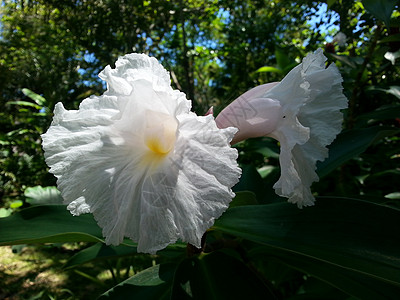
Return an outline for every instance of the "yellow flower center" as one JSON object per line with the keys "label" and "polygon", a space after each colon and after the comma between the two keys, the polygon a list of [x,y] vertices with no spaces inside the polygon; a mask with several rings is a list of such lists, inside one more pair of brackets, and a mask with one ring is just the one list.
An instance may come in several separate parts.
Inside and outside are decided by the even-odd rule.
{"label": "yellow flower center", "polygon": [[169,153],[174,147],[176,139],[176,133],[178,125],[177,120],[172,116],[164,113],[147,110],[146,115],[145,133],[144,135],[145,139],[145,143],[149,150],[151,150],[153,154],[160,155],[164,155]]}

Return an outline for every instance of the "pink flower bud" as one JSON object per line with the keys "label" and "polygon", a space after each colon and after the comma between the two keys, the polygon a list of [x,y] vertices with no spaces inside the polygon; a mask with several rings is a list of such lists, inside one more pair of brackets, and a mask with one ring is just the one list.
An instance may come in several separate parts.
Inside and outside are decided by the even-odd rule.
{"label": "pink flower bud", "polygon": [[216,118],[216,123],[219,128],[235,127],[239,129],[239,132],[233,137],[232,144],[239,142],[248,138],[265,136],[274,131],[279,118],[282,118],[282,110],[279,101],[269,98],[262,98],[264,94],[278,83],[270,83],[253,88],[242,95],[225,108]]}

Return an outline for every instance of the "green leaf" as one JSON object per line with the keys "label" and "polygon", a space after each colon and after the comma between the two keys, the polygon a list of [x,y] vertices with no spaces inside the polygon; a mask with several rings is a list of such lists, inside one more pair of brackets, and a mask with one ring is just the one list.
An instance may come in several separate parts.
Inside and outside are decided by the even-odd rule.
{"label": "green leaf", "polygon": [[275,158],[278,159],[279,157],[280,149],[276,141],[271,138],[265,137],[261,138],[254,138],[246,140],[245,150],[248,151],[246,152],[253,151],[259,153],[267,157]]}
{"label": "green leaf", "polygon": [[269,66],[264,66],[260,68],[255,71],[257,73],[265,72],[278,73],[282,73],[282,70],[279,69],[275,67]]}
{"label": "green leaf", "polygon": [[386,89],[376,88],[372,90],[377,90],[382,91],[386,93],[392,94],[393,95],[399,99],[400,99],[400,86],[390,86],[389,89]]}
{"label": "green leaf", "polygon": [[62,204],[63,200],[63,199],[59,190],[54,186],[44,187],[44,188],[40,186],[36,186],[34,187],[30,187],[26,189],[24,193],[25,197],[27,197],[27,202],[33,205],[56,204]]}
{"label": "green leaf", "polygon": [[365,9],[375,17],[380,20],[385,22],[385,24],[389,27],[391,15],[396,5],[397,0],[362,0],[362,3]]}
{"label": "green leaf", "polygon": [[228,209],[215,223],[214,228],[222,232],[274,248],[278,252],[283,251],[297,255],[301,257],[312,258],[316,261],[349,270],[368,277],[371,281],[384,282],[400,288],[400,238],[394,228],[400,228],[400,211],[392,208],[368,202],[346,198],[319,198],[315,206],[306,208],[301,210],[289,203],[277,203],[265,205],[245,206]]}
{"label": "green leaf", "polygon": [[24,203],[20,200],[14,200],[16,201],[12,201],[10,205],[10,208],[15,209],[21,207],[23,204]]}
{"label": "green leaf", "polygon": [[102,235],[100,230],[92,216],[88,214],[77,217],[72,216],[67,210],[65,206],[52,205],[50,206],[35,206],[25,209],[6,218],[0,218],[0,246],[9,245],[39,243],[50,243],[73,242],[86,241],[97,242],[102,241]]}
{"label": "green leaf", "polygon": [[25,95],[33,100],[40,106],[44,106],[46,103],[46,99],[40,95],[26,88],[23,88],[22,91]]}
{"label": "green leaf", "polygon": [[64,266],[66,269],[75,267],[75,266],[99,259],[112,258],[135,254],[137,253],[137,248],[135,247],[125,245],[113,246],[108,246],[103,243],[96,243],[96,244],[80,251],[76,254],[70,258]]}
{"label": "green leaf", "polygon": [[234,193],[241,191],[248,191],[252,192],[256,195],[257,199],[258,200],[262,199],[264,194],[264,190],[262,178],[255,167],[250,165],[242,165],[242,174],[239,183],[234,186],[233,189]]}
{"label": "green leaf", "polygon": [[344,133],[339,134],[335,141],[329,146],[329,157],[322,162],[317,162],[317,172],[320,178],[325,176],[338,167],[347,161],[357,156],[362,153],[372,144],[379,139],[399,133],[400,130],[390,127],[375,126],[377,127],[373,127],[362,129],[355,129],[343,132]]}
{"label": "green leaf", "polygon": [[41,107],[33,103],[26,101],[9,101],[8,100],[7,105],[17,105],[21,106],[32,107],[38,110],[42,109],[41,108]]}
{"label": "green leaf", "polygon": [[257,201],[256,196],[253,192],[247,191],[239,191],[241,192],[236,192],[236,195],[230,204],[230,207],[240,206],[247,205],[253,205],[257,204]]}
{"label": "green leaf", "polygon": [[242,262],[232,256],[219,251],[208,254],[203,254],[183,261],[179,266],[176,272],[172,295],[172,299],[246,299],[277,299],[273,292]]}
{"label": "green leaf", "polygon": [[0,218],[4,218],[10,216],[12,212],[12,209],[8,208],[9,209],[4,208],[0,208]]}
{"label": "green leaf", "polygon": [[339,55],[331,53],[326,53],[327,56],[333,58],[350,67],[354,69],[355,68],[357,68],[357,65],[353,58],[350,57],[345,55]]}
{"label": "green leaf", "polygon": [[396,42],[400,41],[400,33],[396,33],[398,34],[391,34],[388,36],[384,37],[377,42],[379,43],[385,43]]}
{"label": "green leaf", "polygon": [[327,2],[328,8],[331,8],[333,4],[334,5],[337,1],[338,0],[328,0]]}
{"label": "green leaf", "polygon": [[383,107],[381,107],[372,112],[366,113],[361,115],[357,117],[355,124],[355,126],[360,127],[372,124],[372,123],[383,120],[386,120],[398,118],[400,115],[400,105],[386,105]]}
{"label": "green leaf", "polygon": [[272,247],[259,247],[249,251],[249,256],[261,256],[265,260],[277,259],[279,261],[293,268],[302,272],[313,276],[323,281],[328,283],[334,287],[360,299],[396,299],[400,292],[400,287],[391,284],[383,281],[378,281],[367,275],[345,268],[317,260],[311,257],[302,256],[295,253],[281,250],[279,251]]}
{"label": "green leaf", "polygon": [[391,94],[398,98],[399,100],[400,98],[400,86],[389,86],[391,87],[387,90],[386,91],[386,92]]}
{"label": "green leaf", "polygon": [[393,193],[392,193],[385,195],[385,198],[392,199],[400,199],[400,192],[395,192]]}
{"label": "green leaf", "polygon": [[180,242],[176,242],[175,244],[168,245],[166,248],[159,251],[157,253],[158,256],[161,257],[168,259],[170,261],[178,259],[180,259],[186,255],[187,251],[187,243]]}
{"label": "green leaf", "polygon": [[287,50],[277,47],[276,46],[274,54],[275,54],[276,59],[277,63],[279,69],[283,70],[294,63],[293,59],[291,59],[288,55],[288,54]]}
{"label": "green leaf", "polygon": [[258,169],[257,169],[260,174],[262,178],[265,178],[277,171],[279,168],[275,166],[269,165],[267,165],[262,167]]}
{"label": "green leaf", "polygon": [[136,299],[157,300],[170,299],[171,288],[176,266],[176,264],[161,264],[149,268],[133,276],[114,287],[102,295],[99,299],[119,299],[123,300],[128,299]]}

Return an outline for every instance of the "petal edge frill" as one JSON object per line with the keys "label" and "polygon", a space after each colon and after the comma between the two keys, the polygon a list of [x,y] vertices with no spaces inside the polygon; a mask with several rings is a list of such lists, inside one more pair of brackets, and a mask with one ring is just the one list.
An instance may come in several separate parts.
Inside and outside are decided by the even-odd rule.
{"label": "petal edge frill", "polygon": [[330,144],[341,130],[343,116],[340,110],[347,107],[347,98],[342,94],[341,76],[336,66],[332,64],[325,68],[326,58],[320,48],[314,53],[307,56],[300,65],[295,68],[275,87],[266,93],[264,97],[279,99],[283,108],[284,119],[282,119],[275,132],[269,135],[279,140],[281,147],[280,163],[281,167],[281,177],[273,187],[279,195],[289,198],[289,202],[296,203],[300,207],[313,205],[315,199],[311,193],[310,188],[312,182],[319,180],[316,171],[316,160],[322,161],[329,155],[326,146]]}
{"label": "petal edge frill", "polygon": [[100,76],[108,81],[108,89],[102,96],[85,99],[78,110],[66,111],[61,103],[56,104],[52,125],[42,137],[46,161],[51,171],[57,178],[57,184],[71,213],[75,215],[91,212],[101,228],[107,244],[119,245],[126,236],[138,243],[138,252],[154,253],[179,239],[200,248],[202,235],[227,208],[234,194],[230,188],[239,181],[240,171],[236,161],[238,151],[230,147],[230,142],[236,132],[234,128],[218,129],[213,116],[199,117],[190,111],[190,102],[184,94],[171,88],[168,73],[156,60],[143,55],[128,55],[117,60],[116,69],[106,68]]}
{"label": "petal edge frill", "polygon": [[[204,117],[199,117],[192,113],[178,116],[179,122],[179,132],[174,154],[170,156],[164,168],[151,175],[144,183],[142,192],[143,196],[141,207],[141,229],[138,243],[142,246],[138,250],[148,249],[152,253],[179,239],[200,248],[202,235],[228,207],[234,195],[230,187],[237,183],[241,172],[236,162],[237,150],[229,147],[229,143],[236,131],[234,128],[218,129],[212,116]],[[159,225],[158,218],[164,219],[164,225]],[[149,231],[143,230],[150,227],[154,229]]]}

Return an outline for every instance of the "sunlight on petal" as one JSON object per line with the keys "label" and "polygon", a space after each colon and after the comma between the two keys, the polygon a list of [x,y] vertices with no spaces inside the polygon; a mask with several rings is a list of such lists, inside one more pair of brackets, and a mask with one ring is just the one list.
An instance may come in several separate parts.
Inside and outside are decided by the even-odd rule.
{"label": "sunlight on petal", "polygon": [[274,186],[276,193],[281,196],[289,198],[289,202],[295,203],[300,207],[312,205],[315,200],[310,189],[312,183],[319,180],[316,171],[316,161],[323,161],[328,155],[327,145],[331,144],[342,127],[343,116],[341,110],[347,108],[347,100],[342,91],[342,78],[336,66],[332,64],[325,66],[326,58],[323,54],[322,49],[320,49],[304,58],[302,63],[289,72],[281,82],[268,84],[259,86],[245,93],[234,101],[217,116],[216,121],[220,128],[235,126],[239,130],[233,139],[232,144],[248,138],[266,136],[272,137],[279,141],[281,149],[280,156],[281,176]]}
{"label": "sunlight on petal", "polygon": [[94,96],[84,100],[78,110],[65,110],[61,103],[56,104],[52,125],[42,137],[46,161],[51,171],[57,178],[57,184],[72,215],[91,212],[104,233],[106,244],[118,245],[127,237],[138,243],[138,252],[154,253],[179,239],[201,248],[201,239],[204,233],[227,208],[234,195],[231,189],[238,181],[241,171],[236,161],[238,154],[236,149],[230,147],[230,143],[237,130],[231,127],[222,130],[217,127],[213,116],[200,117],[190,111],[191,103],[184,94],[171,88],[169,74],[156,59],[143,54],[128,54],[118,59],[115,70],[108,66],[99,75],[107,84],[108,90],[101,96]]}

